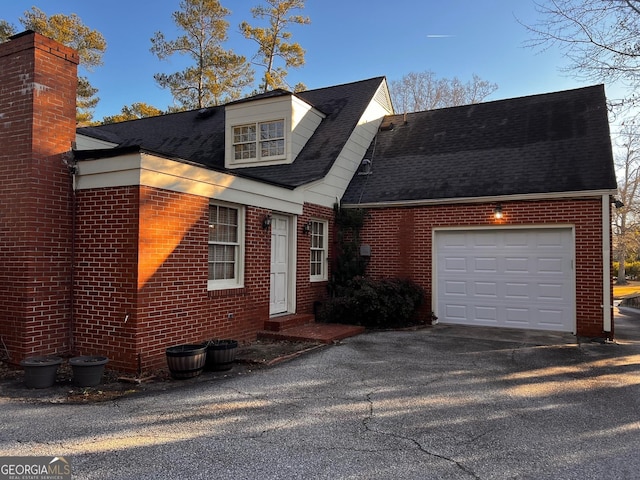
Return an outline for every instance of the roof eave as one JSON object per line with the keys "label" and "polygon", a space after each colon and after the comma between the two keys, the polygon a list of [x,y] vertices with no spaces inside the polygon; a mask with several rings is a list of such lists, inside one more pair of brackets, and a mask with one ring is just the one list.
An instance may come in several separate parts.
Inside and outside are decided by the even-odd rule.
{"label": "roof eave", "polygon": [[401,207],[428,206],[435,206],[461,204],[482,203],[491,203],[521,201],[552,200],[575,198],[589,198],[600,197],[604,195],[617,195],[617,189],[605,189],[601,190],[578,191],[572,192],[554,192],[544,193],[503,195],[482,197],[468,197],[429,199],[411,200],[402,200],[381,202],[355,203],[342,203],[341,206],[345,208],[378,208]]}

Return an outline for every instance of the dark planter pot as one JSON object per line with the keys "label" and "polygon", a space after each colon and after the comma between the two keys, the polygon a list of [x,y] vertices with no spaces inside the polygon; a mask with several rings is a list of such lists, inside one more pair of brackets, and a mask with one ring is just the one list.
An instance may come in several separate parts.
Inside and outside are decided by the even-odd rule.
{"label": "dark planter pot", "polygon": [[178,379],[186,379],[195,377],[200,375],[204,368],[207,349],[205,344],[187,344],[170,347],[166,349],[166,355],[168,367],[173,378]]}
{"label": "dark planter pot", "polygon": [[19,363],[24,369],[24,383],[29,388],[47,388],[52,386],[55,382],[57,372],[59,365],[63,362],[62,358],[55,356],[36,356],[32,357],[27,357]]}
{"label": "dark planter pot", "polygon": [[104,372],[105,366],[108,362],[108,358],[103,356],[80,356],[69,359],[69,363],[72,369],[73,376],[72,381],[75,386],[86,387],[96,386],[100,384]]}
{"label": "dark planter pot", "polygon": [[212,340],[207,343],[206,368],[208,371],[223,371],[230,370],[233,366],[237,351],[238,343],[236,340]]}

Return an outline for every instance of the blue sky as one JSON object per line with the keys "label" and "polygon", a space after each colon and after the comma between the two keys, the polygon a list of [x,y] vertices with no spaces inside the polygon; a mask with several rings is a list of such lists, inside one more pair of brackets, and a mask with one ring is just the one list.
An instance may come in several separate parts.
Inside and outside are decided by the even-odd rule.
{"label": "blue sky", "polygon": [[[499,88],[487,101],[581,87],[588,84],[568,76],[560,70],[567,63],[561,51],[552,49],[542,52],[523,47],[530,34],[517,20],[532,24],[538,17],[532,0],[371,0],[364,1],[334,0],[307,0],[303,13],[311,18],[311,25],[292,27],[293,38],[306,49],[306,65],[299,69],[292,69],[287,79],[291,86],[301,81],[310,89],[351,82],[384,75],[391,82],[410,72],[432,71],[439,77],[456,77],[466,82],[475,73],[485,80],[497,83]],[[107,2],[80,0],[2,0],[1,18],[21,28],[18,18],[34,4],[47,14],[77,14],[86,25],[101,32],[108,43],[103,64],[88,75],[93,85],[99,89],[100,102],[95,112],[94,119],[119,113],[122,106],[142,101],[164,110],[172,101],[170,93],[158,87],[153,78],[154,73],[181,70],[188,62],[177,57],[162,61],[150,53],[150,38],[160,30],[171,40],[179,34],[171,19],[171,13],[179,9],[179,0],[136,1],[111,0]],[[240,35],[238,25],[243,20],[254,22],[249,10],[261,0],[221,0],[221,4],[232,11],[226,47],[250,58],[255,51],[254,44]]]}

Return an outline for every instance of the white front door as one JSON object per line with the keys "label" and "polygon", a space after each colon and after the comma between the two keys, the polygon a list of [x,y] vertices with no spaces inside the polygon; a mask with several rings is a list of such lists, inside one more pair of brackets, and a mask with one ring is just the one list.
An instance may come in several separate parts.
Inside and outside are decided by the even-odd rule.
{"label": "white front door", "polygon": [[288,308],[288,277],[289,267],[288,263],[289,253],[289,218],[284,216],[273,215],[271,229],[271,258],[270,281],[270,314],[275,314],[287,312]]}
{"label": "white front door", "polygon": [[575,332],[575,293],[573,263],[573,234],[571,228],[533,228],[529,229],[492,229],[437,231],[435,235],[436,277],[436,314],[443,323]]}

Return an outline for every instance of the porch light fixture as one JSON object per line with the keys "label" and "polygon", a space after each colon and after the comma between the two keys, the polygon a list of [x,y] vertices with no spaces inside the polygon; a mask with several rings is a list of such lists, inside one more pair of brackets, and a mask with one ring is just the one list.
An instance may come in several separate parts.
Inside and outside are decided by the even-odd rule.
{"label": "porch light fixture", "polygon": [[308,223],[303,224],[302,230],[304,234],[309,234],[311,230],[312,224],[312,222],[310,221],[306,222]]}
{"label": "porch light fixture", "polygon": [[502,207],[500,204],[497,204],[494,209],[493,211],[494,217],[497,221],[498,220],[503,218],[503,214]]}
{"label": "porch light fixture", "polygon": [[262,221],[262,228],[266,230],[267,229],[271,226],[272,222],[272,215],[270,214],[266,214],[268,215],[265,215]]}
{"label": "porch light fixture", "polygon": [[618,199],[615,199],[614,197],[613,202],[614,206],[618,209],[623,207],[625,206],[623,202]]}

